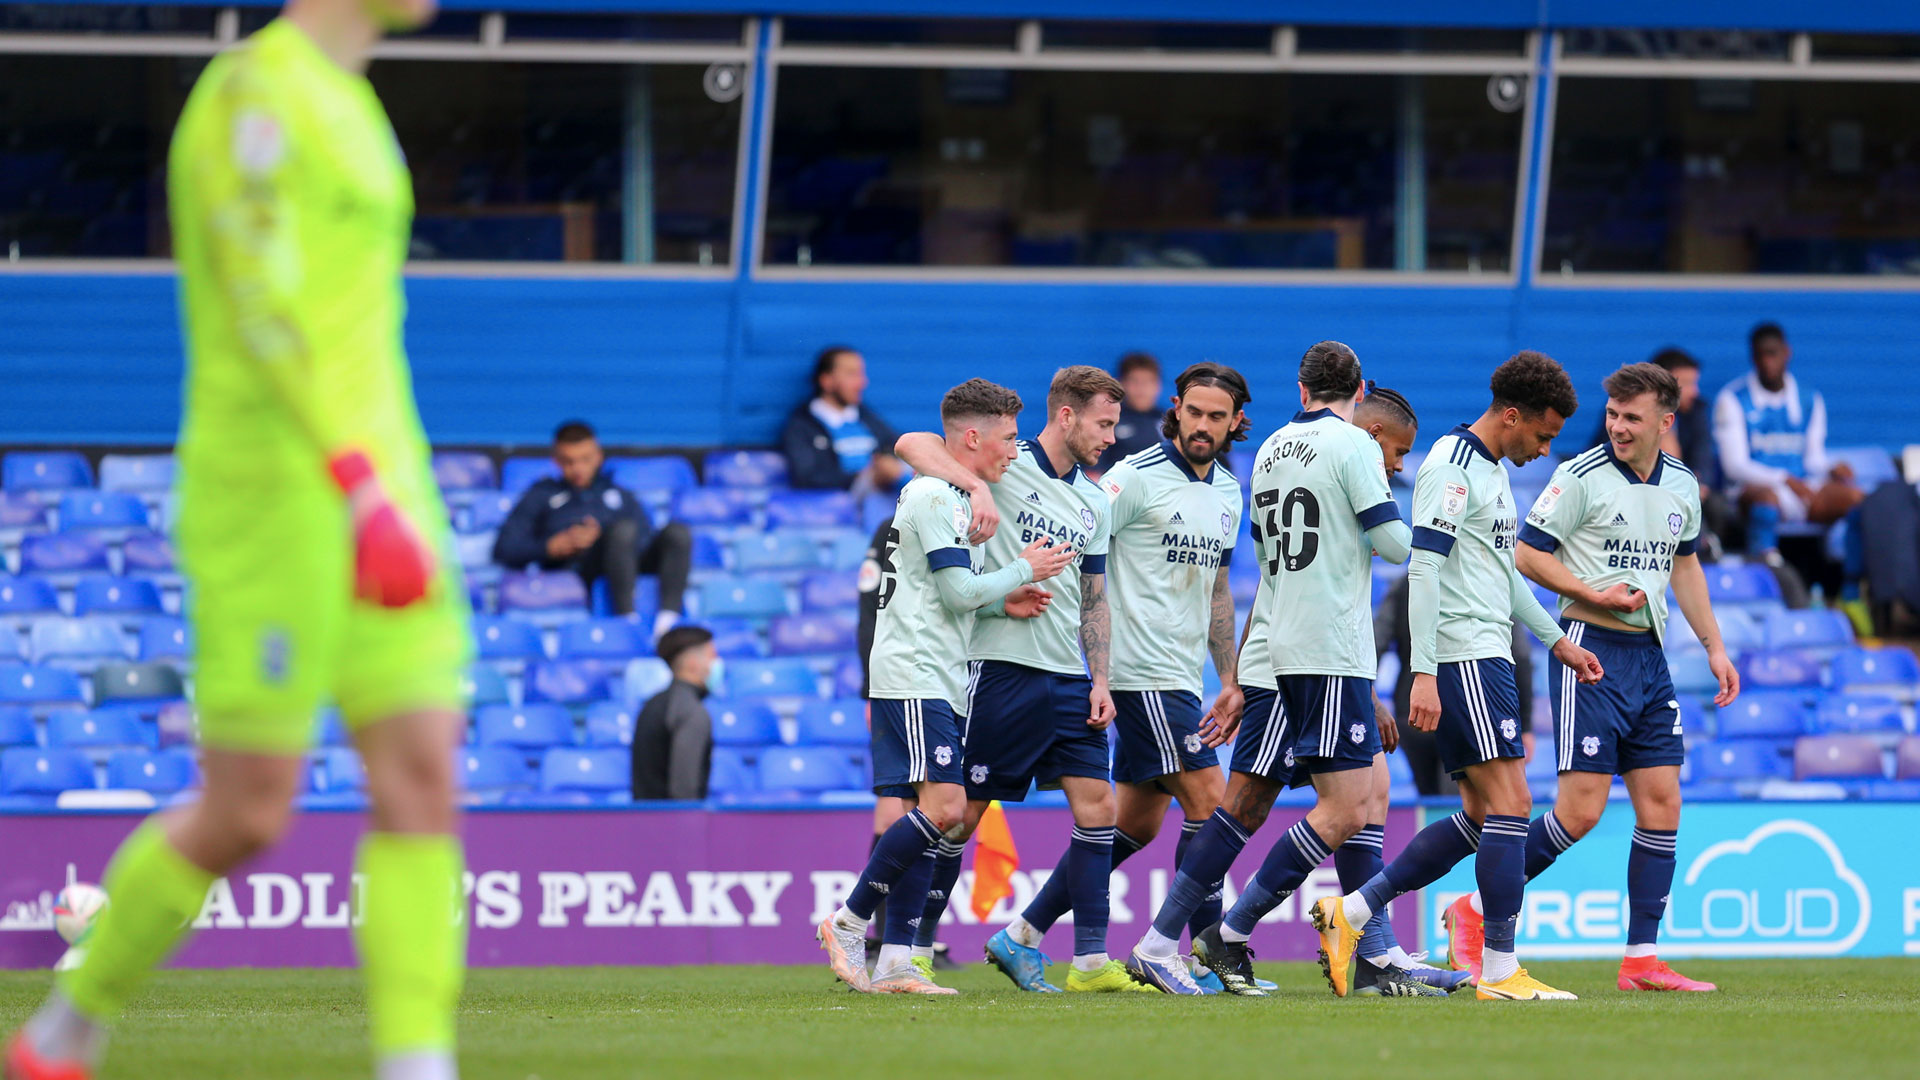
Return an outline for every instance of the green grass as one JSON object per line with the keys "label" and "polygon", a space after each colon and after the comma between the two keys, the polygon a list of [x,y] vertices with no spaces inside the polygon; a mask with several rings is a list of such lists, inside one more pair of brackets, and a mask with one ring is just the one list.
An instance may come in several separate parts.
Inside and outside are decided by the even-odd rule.
{"label": "green grass", "polygon": [[[1416,1077],[1718,1076],[1913,1076],[1920,1057],[1920,963],[1886,960],[1689,962],[1683,970],[1723,986],[1716,995],[1624,994],[1613,989],[1613,963],[1539,963],[1536,975],[1583,996],[1579,1003],[1487,1003],[1462,993],[1449,1000],[1332,999],[1312,964],[1262,965],[1283,989],[1273,999],[1025,996],[981,965],[942,977],[965,995],[941,1000],[858,996],[831,985],[824,968],[487,969],[471,972],[461,1018],[463,1075],[471,1080],[643,1077],[999,1078],[1016,1076],[1115,1077],[1408,1075]],[[117,1033],[102,1080],[136,1077],[365,1077],[364,1020],[357,978],[351,971],[167,972],[137,999]],[[35,1006],[50,981],[41,973],[0,973],[0,1024],[11,1029]]]}

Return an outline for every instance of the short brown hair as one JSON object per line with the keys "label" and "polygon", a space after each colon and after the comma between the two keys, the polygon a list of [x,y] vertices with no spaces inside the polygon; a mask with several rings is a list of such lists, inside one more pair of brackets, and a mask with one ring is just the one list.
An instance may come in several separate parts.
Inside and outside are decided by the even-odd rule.
{"label": "short brown hair", "polygon": [[1603,386],[1610,399],[1617,401],[1627,401],[1646,393],[1653,393],[1659,410],[1669,413],[1677,411],[1680,394],[1678,383],[1670,371],[1654,363],[1627,364],[1609,375],[1603,382]]}
{"label": "short brown hair", "polygon": [[1022,400],[1015,391],[984,379],[973,378],[950,389],[942,399],[941,412],[943,424],[950,425],[962,419],[1010,416],[1017,416],[1023,408]]}
{"label": "short brown hair", "polygon": [[1522,350],[1497,368],[1490,382],[1494,408],[1516,408],[1526,416],[1536,416],[1550,408],[1564,419],[1571,418],[1577,409],[1578,399],[1571,379],[1555,360],[1538,351]]}
{"label": "short brown hair", "polygon": [[1104,396],[1116,402],[1124,401],[1125,393],[1121,384],[1115,377],[1097,368],[1086,365],[1075,365],[1059,369],[1055,374],[1050,385],[1047,398],[1047,407],[1050,415],[1064,405],[1078,412],[1084,410],[1094,398]]}
{"label": "short brown hair", "polygon": [[1146,370],[1157,376],[1161,374],[1160,364],[1152,354],[1142,351],[1132,351],[1122,356],[1118,363],[1116,371],[1117,376],[1123,379],[1136,370]]}

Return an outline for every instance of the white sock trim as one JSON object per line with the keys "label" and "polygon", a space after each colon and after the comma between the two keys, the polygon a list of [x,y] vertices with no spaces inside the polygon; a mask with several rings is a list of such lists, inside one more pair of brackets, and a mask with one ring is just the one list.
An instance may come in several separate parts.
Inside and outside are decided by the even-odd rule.
{"label": "white sock trim", "polygon": [[1249,936],[1240,934],[1223,921],[1220,930],[1223,941],[1228,942],[1244,943],[1249,940]]}
{"label": "white sock trim", "polygon": [[1469,904],[1474,913],[1484,917],[1484,912],[1483,899],[1479,891],[1476,890],[1470,897]]}
{"label": "white sock trim", "polygon": [[835,912],[834,919],[836,924],[846,929],[864,932],[871,920],[861,918],[853,913],[844,904]]}
{"label": "white sock trim", "polygon": [[1483,972],[1481,982],[1486,983],[1498,983],[1512,977],[1518,969],[1517,954],[1513,952],[1502,952],[1489,947],[1483,950]]}
{"label": "white sock trim", "polygon": [[1624,956],[1629,959],[1650,958],[1657,956],[1657,943],[1648,943],[1646,944],[1630,944],[1626,946]]}
{"label": "white sock trim", "polygon": [[1029,948],[1039,948],[1044,938],[1043,933],[1035,928],[1022,917],[1016,917],[1007,927],[1008,934],[1016,943]]}
{"label": "white sock trim", "polygon": [[426,1051],[410,1051],[385,1055],[376,1062],[376,1080],[457,1080],[458,1070],[454,1055],[449,1049]]}
{"label": "white sock trim", "polygon": [[913,954],[912,946],[890,944],[883,944],[880,951],[875,967],[876,972],[881,973],[889,972],[897,968],[908,964]]}
{"label": "white sock trim", "polygon": [[1138,951],[1145,955],[1158,959],[1169,959],[1177,954],[1177,941],[1169,938],[1150,927],[1139,943]]}
{"label": "white sock trim", "polygon": [[1363,928],[1373,915],[1373,910],[1363,895],[1358,891],[1345,895],[1342,901],[1345,917],[1356,930]]}
{"label": "white sock trim", "polygon": [[1110,962],[1110,958],[1106,951],[1082,956],[1076,955],[1072,961],[1072,965],[1075,970],[1087,973],[1097,972]]}

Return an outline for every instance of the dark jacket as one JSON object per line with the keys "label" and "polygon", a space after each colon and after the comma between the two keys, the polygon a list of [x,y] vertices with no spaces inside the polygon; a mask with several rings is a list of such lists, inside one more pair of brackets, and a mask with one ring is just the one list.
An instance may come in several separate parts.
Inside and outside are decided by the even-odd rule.
{"label": "dark jacket", "polygon": [[[857,475],[843,468],[828,429],[812,412],[810,399],[801,403],[788,418],[781,437],[781,446],[788,465],[790,486],[796,489],[821,489],[848,490]],[[874,410],[863,403],[858,408],[859,420],[877,439],[876,453],[892,453],[898,435]]]}
{"label": "dark jacket", "polygon": [[1096,468],[1103,473],[1128,455],[1159,443],[1162,437],[1161,425],[1164,415],[1161,411],[1135,411],[1123,403],[1121,413],[1115,428],[1115,442],[1102,455]]}
{"label": "dark jacket", "polygon": [[703,702],[706,689],[678,679],[646,702],[635,721],[632,745],[632,798],[637,800],[702,800],[707,796],[712,742],[711,718]]}
{"label": "dark jacket", "polygon": [[517,570],[536,563],[551,570],[568,564],[548,559],[545,542],[553,536],[591,516],[598,520],[603,530],[621,519],[634,522],[637,527],[636,551],[645,550],[654,531],[641,500],[612,482],[610,471],[602,470],[587,489],[576,491],[559,478],[541,479],[526,490],[498,531],[492,555],[495,562]]}

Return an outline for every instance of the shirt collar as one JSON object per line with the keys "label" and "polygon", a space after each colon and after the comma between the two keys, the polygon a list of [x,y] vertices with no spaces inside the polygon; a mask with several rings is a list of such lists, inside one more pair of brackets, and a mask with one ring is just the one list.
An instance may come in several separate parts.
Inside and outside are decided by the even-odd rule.
{"label": "shirt collar", "polygon": [[1499,459],[1491,452],[1484,443],[1471,429],[1470,425],[1460,424],[1448,433],[1461,439],[1489,461],[1497,464]]}
{"label": "shirt collar", "polygon": [[1790,371],[1783,374],[1782,386],[1778,391],[1770,390],[1763,385],[1756,372],[1749,371],[1747,378],[1750,396],[1758,403],[1771,403],[1791,401],[1797,397],[1797,384],[1794,376]]}
{"label": "shirt collar", "polygon": [[1041,472],[1049,478],[1059,480],[1070,485],[1074,483],[1080,474],[1080,466],[1077,461],[1070,467],[1064,476],[1055,473],[1048,454],[1037,439],[1023,441],[1024,448],[1030,453]]}
{"label": "shirt collar", "polygon": [[817,397],[810,403],[810,411],[829,428],[858,422],[860,410],[858,404],[843,407],[832,404],[823,397]]}
{"label": "shirt collar", "polygon": [[1299,411],[1294,414],[1291,422],[1298,423],[1305,423],[1328,417],[1333,417],[1337,418],[1337,414],[1327,407],[1309,411]]}
{"label": "shirt collar", "polygon": [[1197,475],[1189,462],[1177,446],[1170,440],[1163,438],[1160,444],[1169,460],[1192,482],[1204,483],[1207,482]]}
{"label": "shirt collar", "polygon": [[1630,484],[1644,483],[1651,485],[1658,485],[1661,479],[1665,454],[1658,455],[1647,479],[1642,480],[1629,464],[1618,457],[1609,439],[1602,444],[1604,452],[1613,465]]}

